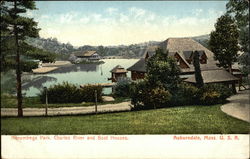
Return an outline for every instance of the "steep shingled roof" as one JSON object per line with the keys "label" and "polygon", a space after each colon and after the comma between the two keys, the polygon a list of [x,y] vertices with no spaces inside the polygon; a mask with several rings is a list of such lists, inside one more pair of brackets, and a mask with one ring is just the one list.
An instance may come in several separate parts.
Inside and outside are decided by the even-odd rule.
{"label": "steep shingled roof", "polygon": [[152,57],[155,53],[156,49],[160,48],[159,47],[158,45],[153,45],[155,46],[149,46],[147,47],[143,56],[145,59],[146,55],[147,53],[149,57]]}
{"label": "steep shingled roof", "polygon": [[[201,71],[201,72],[203,79],[204,83],[213,83],[220,82],[231,81],[235,81],[240,80],[225,70],[221,69],[222,70],[211,70]],[[193,75],[190,77],[183,81],[186,81],[184,82],[196,83],[195,76],[196,75]]]}
{"label": "steep shingled roof", "polygon": [[81,51],[76,52],[75,53],[74,52],[75,56],[84,57],[89,57],[96,53],[96,51],[83,51],[85,52]]}
{"label": "steep shingled roof", "polygon": [[[149,57],[153,56],[155,53],[155,49],[158,48],[162,48],[164,52],[169,51],[169,56],[174,56],[177,52],[183,60],[189,67],[190,68],[185,69],[181,69],[182,72],[194,72],[194,69],[193,64],[190,64],[185,60],[192,55],[192,51],[198,51],[201,56],[204,52],[207,58],[207,64],[200,64],[201,70],[213,70],[220,69],[216,66],[216,62],[213,57],[213,53],[201,44],[190,38],[168,38],[168,39],[164,41],[158,46],[150,46],[146,51],[144,56],[144,58],[148,50]],[[128,70],[133,71],[146,72],[146,67],[145,60],[139,60],[139,61],[129,68]]]}
{"label": "steep shingled roof", "polygon": [[110,72],[115,73],[127,73],[128,71],[126,69],[119,65],[117,65],[117,66],[113,68]]}
{"label": "steep shingled roof", "polygon": [[[199,51],[200,53],[205,52],[205,53],[207,57],[207,64],[202,64],[201,67],[202,70],[202,65],[208,65],[204,68],[208,69],[207,68],[211,67],[211,69],[215,69],[215,67],[218,68],[216,65],[216,62],[213,57],[213,52],[212,52],[202,45],[194,40],[190,38],[168,38],[168,39],[164,41],[161,45],[164,51],[168,50],[170,52],[177,52],[179,53],[181,57],[185,59],[186,56],[189,56],[186,54],[188,54],[192,51]],[[191,64],[190,64],[188,65],[193,65]]]}
{"label": "steep shingled roof", "polygon": [[145,72],[146,72],[146,60],[143,58],[142,58],[133,65],[126,70],[132,71]]}

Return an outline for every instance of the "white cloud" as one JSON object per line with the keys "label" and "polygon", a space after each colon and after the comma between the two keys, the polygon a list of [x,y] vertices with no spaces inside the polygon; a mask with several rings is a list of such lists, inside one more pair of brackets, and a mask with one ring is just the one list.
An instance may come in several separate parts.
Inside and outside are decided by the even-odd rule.
{"label": "white cloud", "polygon": [[88,17],[82,17],[80,20],[81,23],[86,24],[89,22],[90,22],[90,18]]}
{"label": "white cloud", "polygon": [[131,7],[129,10],[132,15],[136,18],[139,18],[145,15],[146,14],[146,10],[139,8],[135,7]]}
{"label": "white cloud", "polygon": [[121,23],[125,23],[129,21],[129,16],[125,15],[121,13],[120,16],[119,20]]}
{"label": "white cloud", "polygon": [[219,16],[223,15],[224,12],[219,10],[211,9],[209,9],[208,12],[209,16],[212,17],[221,17]]}
{"label": "white cloud", "polygon": [[203,13],[203,9],[196,9],[192,11],[192,14],[196,16],[198,16],[202,14]]}
{"label": "white cloud", "polygon": [[109,7],[111,8],[107,8],[106,11],[107,12],[111,15],[112,15],[117,12],[118,12],[118,9],[117,8]]}
{"label": "white cloud", "polygon": [[[222,14],[221,12],[213,10],[206,11],[201,9],[194,10],[193,13],[180,18],[176,15],[172,15],[164,16],[160,15],[156,12],[151,12],[151,11],[136,7],[120,10],[113,8],[108,8],[102,12],[107,14],[102,14],[101,12],[93,11],[87,14],[83,15],[77,12],[71,12],[60,15],[59,18],[60,23],[48,23],[49,25],[45,23],[46,15],[44,15],[45,20],[41,22],[46,29],[42,28],[41,36],[48,37],[57,37],[59,41],[65,42],[69,42],[77,46],[90,44],[91,45],[112,45],[125,44],[138,43],[153,40],[164,40],[169,37],[182,37],[206,34],[210,33],[213,28],[217,18],[218,18],[218,14]],[[55,19],[56,15],[48,17],[50,19]],[[199,15],[206,13],[208,15],[200,17]],[[63,24],[71,24],[73,25],[61,25]]]}
{"label": "white cloud", "polygon": [[101,14],[93,14],[90,16],[94,19],[92,20],[99,21],[100,21],[102,16]]}
{"label": "white cloud", "polygon": [[67,12],[69,13],[61,14],[59,19],[61,23],[71,23],[74,19],[75,18],[79,15],[77,12]]}
{"label": "white cloud", "polygon": [[44,19],[49,19],[50,18],[49,15],[43,15],[39,18]]}
{"label": "white cloud", "polygon": [[40,36],[48,38],[49,37],[58,37],[59,34],[60,36],[61,31],[60,33],[60,29],[50,28],[46,28],[48,29],[42,29],[40,32]]}

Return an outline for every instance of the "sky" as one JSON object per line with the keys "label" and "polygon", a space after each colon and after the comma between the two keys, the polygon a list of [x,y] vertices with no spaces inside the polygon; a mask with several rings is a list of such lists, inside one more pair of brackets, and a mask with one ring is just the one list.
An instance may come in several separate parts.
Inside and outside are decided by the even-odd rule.
{"label": "sky", "polygon": [[160,41],[165,40],[170,37],[181,37],[196,36],[208,34],[214,29],[214,25],[218,17],[225,13],[227,1],[35,1],[37,10],[27,11],[26,16],[34,18],[34,20],[38,22],[38,27],[41,28],[40,37],[45,38],[54,37],[58,39],[58,41],[65,43],[70,42],[73,46],[92,45],[96,46],[101,45],[105,46],[116,45],[127,45],[150,41]]}

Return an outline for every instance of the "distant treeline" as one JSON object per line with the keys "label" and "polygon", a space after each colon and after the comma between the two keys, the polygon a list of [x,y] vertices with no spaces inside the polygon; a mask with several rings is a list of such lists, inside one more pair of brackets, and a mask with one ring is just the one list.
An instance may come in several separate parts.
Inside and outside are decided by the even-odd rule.
{"label": "distant treeline", "polygon": [[[57,58],[63,60],[68,60],[70,54],[77,51],[87,51],[92,50],[97,51],[100,56],[122,56],[126,58],[138,58],[142,57],[145,52],[145,50],[148,46],[157,45],[161,42],[159,41],[151,41],[143,43],[137,44],[126,45],[110,46],[93,46],[87,45],[81,46],[77,48],[72,45],[73,44],[67,43],[63,43],[59,42],[56,38],[46,38],[48,39],[42,38],[29,38],[26,42],[33,46],[39,48],[46,50],[50,52],[53,52],[58,54]],[[209,38],[209,35],[203,35],[201,36],[193,37],[193,39],[199,42],[206,47],[208,47],[207,43]]]}

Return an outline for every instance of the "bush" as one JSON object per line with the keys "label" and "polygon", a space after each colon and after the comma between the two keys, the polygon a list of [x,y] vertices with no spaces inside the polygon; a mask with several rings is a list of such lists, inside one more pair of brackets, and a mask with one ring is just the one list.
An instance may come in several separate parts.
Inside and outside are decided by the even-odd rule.
{"label": "bush", "polygon": [[168,105],[172,95],[168,92],[170,91],[165,90],[163,86],[158,86],[154,88],[151,87],[147,81],[138,81],[132,83],[130,88],[131,102],[134,106],[133,110],[148,109],[163,107],[165,107]]}
{"label": "bush", "polygon": [[80,87],[80,92],[82,99],[86,102],[95,102],[95,91],[97,91],[97,100],[98,102],[102,102],[102,88],[101,86],[91,85],[87,85],[85,86],[81,88]]}
{"label": "bush", "polygon": [[220,84],[206,84],[204,87],[199,90],[199,101],[200,103],[205,105],[216,104],[225,102],[227,98],[231,96],[233,94],[232,90],[224,85]]}
{"label": "bush", "polygon": [[113,95],[116,97],[129,97],[130,93],[129,93],[131,81],[129,78],[123,78],[121,79],[120,79],[114,87],[114,90]]}
{"label": "bush", "polygon": [[177,89],[173,95],[171,100],[171,104],[175,106],[185,105],[189,105],[198,103],[198,93],[199,89],[196,87],[190,84],[182,82],[183,83],[178,84],[178,88]]}
{"label": "bush", "polygon": [[157,87],[153,89],[149,92],[149,97],[147,98],[146,99],[144,104],[149,106],[150,107],[156,108],[159,107],[163,107],[167,106],[172,96],[169,92],[169,91],[164,89],[164,87]]}
{"label": "bush", "polygon": [[[82,88],[80,88],[75,85],[71,84],[67,82],[63,82],[62,84],[53,85],[47,89],[48,103],[71,103],[90,102],[94,102],[95,100],[95,95],[94,93],[96,89],[97,91],[97,99],[99,102],[102,101],[101,95],[102,93],[102,88],[103,87],[99,86],[88,85]],[[39,96],[42,103],[45,103],[45,91],[43,90],[40,94]]]}

